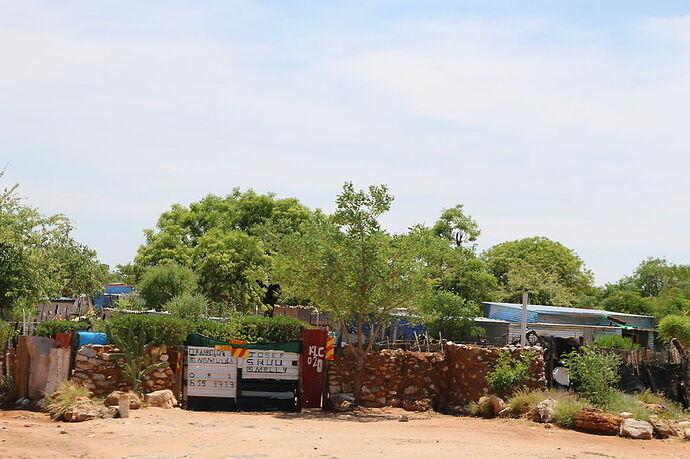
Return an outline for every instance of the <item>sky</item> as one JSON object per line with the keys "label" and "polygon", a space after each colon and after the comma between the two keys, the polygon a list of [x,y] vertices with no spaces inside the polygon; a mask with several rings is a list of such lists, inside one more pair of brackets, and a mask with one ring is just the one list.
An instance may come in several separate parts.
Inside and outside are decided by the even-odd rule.
{"label": "sky", "polygon": [[154,227],[158,216],[173,203],[189,204],[210,193],[223,195],[236,187],[298,198],[306,205],[330,211],[345,180],[361,188],[386,183],[395,197],[392,210],[381,219],[391,232],[402,232],[416,223],[432,224],[444,209],[460,203],[480,224],[479,250],[501,242],[539,235],[557,240],[579,254],[600,285],[630,274],[644,257],[659,256],[676,263],[690,263],[690,128],[690,4],[685,1],[444,1],[426,0],[202,1],[62,1],[0,0],[0,168],[7,170],[0,186],[18,183],[27,203],[46,213],[64,213],[75,223],[75,238],[97,250],[100,260],[111,265],[129,262],[144,239],[142,230]]}

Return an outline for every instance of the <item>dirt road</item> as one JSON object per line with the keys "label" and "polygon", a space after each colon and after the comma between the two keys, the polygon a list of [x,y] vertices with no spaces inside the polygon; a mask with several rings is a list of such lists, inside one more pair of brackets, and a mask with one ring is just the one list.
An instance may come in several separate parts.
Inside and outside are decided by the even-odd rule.
{"label": "dirt road", "polygon": [[[132,416],[126,419],[104,419],[72,424],[52,422],[46,414],[23,411],[0,411],[0,457],[25,458],[124,458],[224,458],[247,459],[276,458],[447,458],[470,457],[476,459],[500,457],[543,458],[690,458],[690,442],[677,439],[647,441],[590,435],[556,428],[546,429],[543,425],[524,420],[488,420],[429,414],[408,413],[395,409],[368,410],[355,415],[325,414],[317,410],[300,413],[214,413],[148,408],[131,412]],[[397,422],[402,413],[409,415],[409,422]]]}

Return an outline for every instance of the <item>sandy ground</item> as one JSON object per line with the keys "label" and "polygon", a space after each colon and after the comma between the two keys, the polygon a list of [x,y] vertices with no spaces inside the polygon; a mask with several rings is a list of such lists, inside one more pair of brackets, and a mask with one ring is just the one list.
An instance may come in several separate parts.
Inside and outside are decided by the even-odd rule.
{"label": "sandy ground", "polygon": [[[447,458],[470,457],[477,459],[500,457],[550,458],[690,458],[690,442],[678,439],[644,441],[584,434],[555,427],[548,429],[542,425],[525,420],[501,419],[488,420],[431,414],[407,413],[397,409],[371,409],[355,414],[325,414],[318,410],[295,413],[216,413],[149,408],[130,412],[132,417],[125,419],[103,419],[77,423],[53,422],[46,414],[17,410],[0,412],[0,458],[52,458],[73,457],[96,458],[225,458],[248,459],[275,458]],[[409,423],[397,422],[402,413],[409,415]]]}

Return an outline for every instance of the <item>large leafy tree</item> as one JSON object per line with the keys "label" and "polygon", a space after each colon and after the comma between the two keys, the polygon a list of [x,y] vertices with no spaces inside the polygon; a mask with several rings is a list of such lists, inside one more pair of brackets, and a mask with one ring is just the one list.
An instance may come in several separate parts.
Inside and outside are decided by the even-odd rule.
{"label": "large leafy tree", "polygon": [[174,298],[181,295],[190,294],[197,290],[197,276],[190,268],[174,263],[168,263],[152,267],[146,270],[137,288],[149,309],[161,310],[165,304]]}
{"label": "large leafy tree", "polygon": [[517,302],[523,292],[531,293],[531,302],[564,306],[572,306],[577,302],[578,298],[590,289],[593,281],[593,273],[585,268],[582,259],[572,250],[559,243],[544,237],[533,237],[497,244],[484,252],[483,257],[489,270],[497,279],[503,290],[503,300]]}
{"label": "large leafy tree", "polygon": [[264,237],[267,227],[278,233],[291,233],[312,213],[296,199],[278,199],[272,194],[258,194],[251,190],[243,192],[236,188],[231,193],[223,197],[211,195],[188,206],[174,205],[159,217],[156,230],[145,230],[146,242],[140,247],[135,260],[135,267],[129,267],[127,271],[136,275],[141,268],[172,262],[188,267],[198,275],[200,292],[216,303],[221,302],[241,310],[253,310],[264,303],[274,304],[279,287],[272,278],[272,257],[276,250]]}
{"label": "large leafy tree", "polygon": [[[283,295],[309,299],[320,310],[330,312],[333,318],[342,322],[353,330],[355,336],[352,348],[356,359],[355,394],[359,396],[360,383],[365,354],[370,350],[393,311],[401,307],[413,312],[420,300],[429,294],[434,284],[435,271],[430,260],[438,258],[436,251],[439,239],[426,229],[417,229],[402,235],[391,235],[379,226],[379,217],[389,209],[393,199],[386,186],[372,186],[366,191],[356,191],[351,183],[346,183],[337,199],[337,210],[330,216],[318,213],[303,222],[296,232],[284,234],[279,238],[275,273],[280,283]],[[365,334],[365,324],[371,324],[371,330]]]}
{"label": "large leafy tree", "polygon": [[[53,297],[95,293],[100,289],[107,276],[107,266],[98,262],[95,251],[74,240],[71,235],[73,229],[68,219],[62,215],[43,215],[36,209],[24,204],[16,192],[17,186],[5,187],[0,194],[0,314],[7,316],[11,310],[29,310],[38,302]],[[0,170],[0,178],[4,174]]]}

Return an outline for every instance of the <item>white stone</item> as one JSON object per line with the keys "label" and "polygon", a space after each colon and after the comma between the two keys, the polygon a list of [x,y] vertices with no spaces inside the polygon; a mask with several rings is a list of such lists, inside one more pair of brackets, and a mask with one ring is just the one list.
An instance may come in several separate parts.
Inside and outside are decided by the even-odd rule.
{"label": "white stone", "polygon": [[634,418],[634,414],[629,412],[622,412],[618,415],[621,417],[625,419]]}
{"label": "white stone", "polygon": [[535,420],[541,422],[549,423],[553,421],[555,416],[555,406],[559,403],[555,400],[550,398],[542,401],[536,407],[536,413]]}
{"label": "white stone", "polygon": [[652,439],[653,427],[649,422],[629,418],[622,421],[620,428],[620,435],[623,436],[635,439]]}

